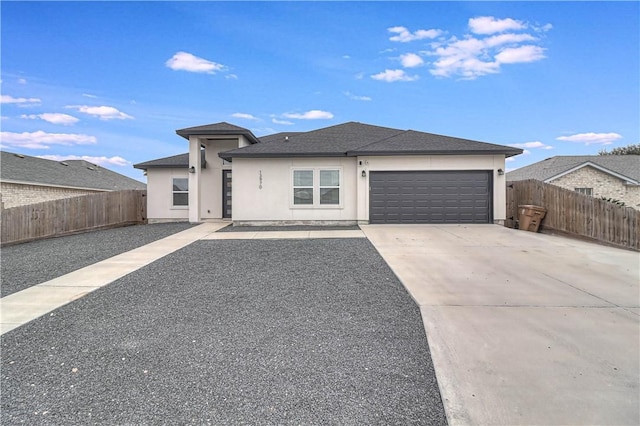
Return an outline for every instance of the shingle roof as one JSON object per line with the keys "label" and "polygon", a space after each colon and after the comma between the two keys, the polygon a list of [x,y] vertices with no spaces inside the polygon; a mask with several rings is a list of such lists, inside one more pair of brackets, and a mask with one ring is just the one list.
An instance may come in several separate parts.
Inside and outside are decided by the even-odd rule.
{"label": "shingle roof", "polygon": [[353,122],[338,125],[307,132],[291,135],[288,140],[273,140],[269,143],[253,145],[224,152],[219,154],[222,158],[229,159],[236,157],[251,157],[256,158],[301,156],[305,157],[330,156],[385,155],[427,155],[450,154],[504,154],[508,156],[520,154],[522,150],[510,147],[414,131],[408,131]]}
{"label": "shingle roof", "polygon": [[248,129],[230,124],[225,122],[211,124],[176,130],[177,134],[187,139],[192,135],[202,136],[211,135],[242,135],[246,137],[252,145],[259,142],[258,138]]}
{"label": "shingle roof", "polygon": [[276,141],[284,141],[288,138],[290,138],[300,134],[304,132],[280,132],[275,134],[259,137],[260,142],[263,143],[268,143]]}
{"label": "shingle roof", "polygon": [[56,161],[3,151],[1,155],[0,180],[7,182],[15,182],[78,188],[109,190],[144,189],[147,187],[144,183],[83,160],[74,160]]}
{"label": "shingle roof", "polygon": [[[150,168],[185,168],[185,169],[189,167],[189,153],[179,154],[180,155],[171,156],[149,161],[136,164],[133,165],[133,167],[139,169],[146,170]],[[204,151],[201,151],[201,167],[205,168],[206,166],[205,155]]]}
{"label": "shingle roof", "polygon": [[499,153],[511,156],[520,154],[522,150],[516,148],[476,141],[428,133],[410,130],[408,130],[384,140],[360,147],[350,152],[357,155],[394,155],[410,154],[415,155],[422,154],[426,155],[449,154],[492,154]]}
{"label": "shingle roof", "polygon": [[621,175],[640,183],[640,155],[593,155],[591,156],[557,156],[511,171],[506,174],[508,180],[514,181],[528,179],[534,179],[542,181],[546,181],[582,165],[589,163],[593,164],[616,174]]}

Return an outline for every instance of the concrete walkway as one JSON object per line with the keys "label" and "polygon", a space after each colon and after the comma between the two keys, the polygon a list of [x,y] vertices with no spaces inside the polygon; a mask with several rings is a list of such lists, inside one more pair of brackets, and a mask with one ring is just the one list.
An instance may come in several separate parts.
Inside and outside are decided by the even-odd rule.
{"label": "concrete walkway", "polygon": [[216,231],[228,225],[228,221],[205,223],[119,255],[110,258],[46,282],[28,288],[0,299],[0,335],[54,310],[143,267],[200,239],[253,239],[314,238],[364,238],[362,231],[306,231],[240,232],[216,233]]}
{"label": "concrete walkway", "polygon": [[449,424],[550,425],[570,424],[635,425],[640,423],[640,260],[638,253],[565,238],[513,230],[493,225],[377,225],[360,227],[420,306],[434,364]]}

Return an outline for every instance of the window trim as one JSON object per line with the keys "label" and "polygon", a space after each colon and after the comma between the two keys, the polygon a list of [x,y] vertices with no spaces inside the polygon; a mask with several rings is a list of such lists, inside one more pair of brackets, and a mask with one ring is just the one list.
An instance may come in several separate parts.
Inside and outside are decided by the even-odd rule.
{"label": "window trim", "polygon": [[[172,176],[171,179],[171,210],[189,210],[189,204],[188,196],[189,192],[188,188],[189,184],[189,176]],[[186,179],[187,183],[187,191],[174,191],[174,179]],[[187,205],[174,205],[174,194],[187,194]]]}
{"label": "window trim", "polygon": [[581,188],[575,187],[574,190],[576,192],[585,195],[589,196],[593,196],[593,188],[587,187],[579,187]]}
{"label": "window trim", "polygon": [[[343,167],[339,166],[301,167],[291,167],[290,173],[289,202],[290,209],[343,209],[344,179]],[[313,204],[294,204],[294,188],[301,188],[301,186],[294,186],[294,172],[300,170],[313,171]],[[338,171],[339,186],[322,186],[322,188],[337,188],[339,191],[339,204],[320,204],[320,170],[329,170]]]}

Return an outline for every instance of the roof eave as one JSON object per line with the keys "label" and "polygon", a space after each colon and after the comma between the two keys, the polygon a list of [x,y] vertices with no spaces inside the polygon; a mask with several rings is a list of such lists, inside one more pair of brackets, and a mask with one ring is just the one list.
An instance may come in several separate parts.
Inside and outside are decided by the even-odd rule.
{"label": "roof eave", "polygon": [[228,136],[232,136],[241,135],[246,137],[252,145],[253,144],[260,143],[259,139],[249,131],[243,132],[244,131],[228,130],[194,130],[188,131],[188,129],[179,129],[181,130],[176,130],[176,134],[188,140],[190,136],[215,136],[219,135]]}
{"label": "roof eave", "polygon": [[221,158],[228,161],[233,158],[289,158],[302,157],[306,158],[313,157],[343,157],[347,156],[347,153],[343,152],[315,153],[235,153],[221,152],[217,154]]}
{"label": "roof eave", "polygon": [[361,151],[356,150],[347,152],[347,156],[398,156],[403,155],[407,156],[424,155],[505,155],[506,158],[520,154],[523,152],[503,151],[472,150],[459,150],[453,151],[449,150],[429,151],[404,151],[400,150],[378,151]]}

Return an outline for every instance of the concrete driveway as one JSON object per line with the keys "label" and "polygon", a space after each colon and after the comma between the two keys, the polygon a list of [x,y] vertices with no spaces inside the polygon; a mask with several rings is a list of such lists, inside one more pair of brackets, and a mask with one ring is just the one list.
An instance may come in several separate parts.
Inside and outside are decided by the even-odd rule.
{"label": "concrete driveway", "polygon": [[416,301],[420,307],[449,424],[613,424],[640,424],[640,258],[638,253],[565,238],[513,230],[493,225],[374,225],[361,228]]}

